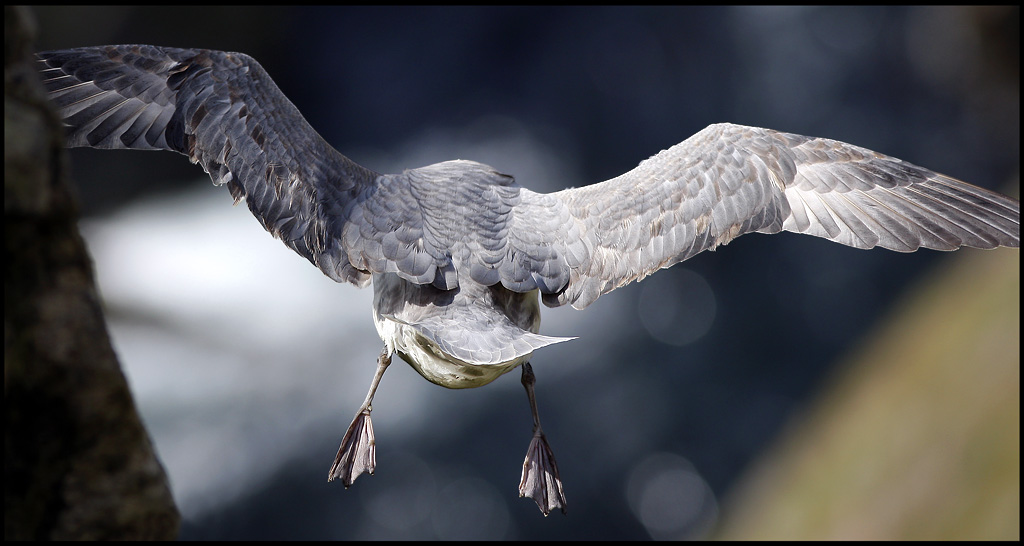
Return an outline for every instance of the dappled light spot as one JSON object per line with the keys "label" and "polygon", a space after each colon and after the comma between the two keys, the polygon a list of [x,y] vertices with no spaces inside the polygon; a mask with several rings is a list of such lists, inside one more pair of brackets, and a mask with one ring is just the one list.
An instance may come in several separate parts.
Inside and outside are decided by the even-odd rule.
{"label": "dappled light spot", "polygon": [[717,306],[714,292],[708,283],[701,275],[688,269],[676,267],[672,272],[660,272],[645,280],[642,285],[637,304],[637,312],[643,326],[652,337],[664,343],[676,346],[682,346],[695,342],[709,332],[713,324]]}
{"label": "dappled light spot", "polygon": [[658,540],[700,539],[716,520],[718,515],[717,501],[710,487],[687,459],[671,453],[658,453],[647,458],[633,468],[627,486],[627,497],[630,508],[652,538]]}

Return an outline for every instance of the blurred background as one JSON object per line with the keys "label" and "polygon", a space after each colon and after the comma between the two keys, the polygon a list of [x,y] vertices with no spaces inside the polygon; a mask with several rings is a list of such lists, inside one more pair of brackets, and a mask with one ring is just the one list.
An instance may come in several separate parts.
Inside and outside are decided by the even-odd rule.
{"label": "blurred background", "polygon": [[[390,368],[374,401],[378,470],[346,490],[325,478],[343,433],[366,392],[381,345],[371,322],[370,291],[334,283],[267,234],[197,167],[176,154],[72,150],[73,172],[114,342],[183,514],[182,539],[663,539],[723,537],[1019,538],[1019,255],[1017,250],[901,253],[855,250],[811,237],[750,235],[601,298],[585,311],[545,309],[542,333],[580,337],[534,354],[541,417],[564,479],[569,515],[541,516],[532,500],[516,498],[521,465],[531,435],[531,418],[517,371],[481,389],[450,391],[426,382],[404,363]],[[385,173],[461,157],[489,164],[537,192],[611,179],[711,123],[726,121],[846,141],[995,190],[1019,196],[1019,11],[1017,7],[688,8],[133,8],[37,7],[39,50],[123,42],[242,51],[257,59],[325,139],[357,163]],[[811,512],[776,497],[828,449],[812,444],[826,434],[845,438],[829,417],[873,415],[839,465],[821,472],[863,484],[880,475],[888,486],[866,492],[864,506]],[[895,525],[905,503],[941,497],[961,519],[923,508],[912,526]],[[850,484],[810,477],[805,507],[851,492]],[[908,404],[937,383],[933,360],[955,353],[953,388]],[[958,332],[973,331],[984,337],[982,359],[943,350]],[[981,406],[984,435],[942,436]],[[892,455],[901,442],[933,457]],[[983,468],[986,481],[963,477],[960,467]],[[937,435],[912,435],[937,417]],[[886,361],[883,339],[900,354]]]}

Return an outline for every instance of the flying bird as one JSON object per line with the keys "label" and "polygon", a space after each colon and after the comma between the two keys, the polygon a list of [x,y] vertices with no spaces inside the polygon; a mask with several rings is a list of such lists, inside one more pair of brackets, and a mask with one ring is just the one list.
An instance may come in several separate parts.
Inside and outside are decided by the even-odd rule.
{"label": "flying bird", "polygon": [[641,162],[634,170],[600,183],[543,194],[519,186],[513,177],[476,162],[459,159],[385,175],[355,163],[325,142],[255,60],[242,53],[119,44],[37,53],[43,83],[64,124],[69,147],[171,150],[187,155],[238,201],[243,200],[264,228],[335,281],[374,287],[373,320],[384,344],[368,394],[344,435],[328,477],[349,486],[361,473],[375,471],[375,440],[370,416],[374,394],[395,353],[431,382],[449,388],[479,387],[520,366],[535,426],[519,485],[520,496],[532,497],[545,515],[558,508],[565,513],[566,498],[555,460],[540,423],[530,362],[534,351],[572,338],[540,335],[540,304],[584,309],[602,295],[747,233],[798,232],[865,249],[880,247],[895,250],[1019,247],[1019,201],[903,161],[842,142],[726,123],[715,124]]}

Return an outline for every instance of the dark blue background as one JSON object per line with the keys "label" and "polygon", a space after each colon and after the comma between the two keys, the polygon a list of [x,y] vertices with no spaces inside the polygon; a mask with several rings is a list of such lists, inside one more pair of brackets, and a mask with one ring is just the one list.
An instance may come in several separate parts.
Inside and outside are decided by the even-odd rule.
{"label": "dark blue background", "polygon": [[[579,181],[517,179],[524,186],[545,191],[611,178],[712,123],[726,121],[837,139],[889,154],[991,189],[1017,192],[1007,184],[1019,173],[1019,16],[1017,10],[922,8],[518,8],[39,8],[40,50],[120,42],[236,50],[256,57],[327,142],[376,171],[393,167],[356,151],[394,149],[427,127],[462,128],[490,115],[513,119],[566,160]],[[661,450],[685,456],[720,497],[828,375],[830,364],[851,349],[906,285],[942,257],[940,253],[861,252],[809,237],[751,235],[685,264],[708,281],[717,299],[714,328],[697,342],[679,348],[653,340],[635,319],[621,319],[631,341],[614,346],[590,372],[546,382],[540,353],[534,358],[544,425],[562,467],[570,503],[569,515],[541,518],[532,502],[509,498],[514,539],[627,539],[648,537],[622,494],[629,461]],[[324,452],[334,453],[338,431],[325,431],[321,445],[310,445],[309,456],[263,477],[258,492],[183,525],[182,539],[348,539],[346,518],[359,514],[360,495],[321,482]],[[486,407],[455,435],[442,432],[443,422],[389,450],[413,452],[429,465],[466,465],[511,496],[528,438],[525,395],[508,389],[489,395]],[[166,192],[197,174],[194,166],[175,154],[74,152],[73,157],[84,213],[97,216],[152,191]],[[637,423],[643,435],[594,432],[599,414]],[[388,450],[380,448],[378,466],[395,468]],[[457,410],[459,391],[440,412]],[[355,486],[371,487],[382,480],[380,474]],[[494,165],[516,176],[516,165]],[[681,274],[673,269],[657,274],[668,279]],[[600,455],[615,444],[616,457]]]}

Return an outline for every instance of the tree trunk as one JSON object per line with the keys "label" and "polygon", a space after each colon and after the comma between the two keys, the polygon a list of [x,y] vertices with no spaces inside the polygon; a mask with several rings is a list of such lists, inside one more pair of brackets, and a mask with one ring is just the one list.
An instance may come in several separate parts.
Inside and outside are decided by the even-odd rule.
{"label": "tree trunk", "polygon": [[95,285],[91,261],[77,228],[77,208],[67,181],[67,162],[60,125],[45,99],[32,58],[34,22],[27,8],[5,7],[5,301],[5,539],[176,539],[180,518],[171,496],[167,479],[139,417],[109,339]]}

